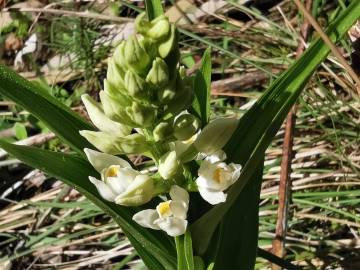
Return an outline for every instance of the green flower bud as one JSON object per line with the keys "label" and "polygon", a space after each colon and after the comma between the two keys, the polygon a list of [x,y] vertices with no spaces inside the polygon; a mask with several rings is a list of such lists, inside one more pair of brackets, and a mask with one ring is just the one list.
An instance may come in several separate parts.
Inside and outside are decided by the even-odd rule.
{"label": "green flower bud", "polygon": [[159,54],[162,58],[166,58],[169,54],[172,49],[173,49],[175,44],[176,44],[176,35],[177,35],[175,26],[173,25],[171,25],[171,31],[169,36],[167,40],[166,41],[159,44],[158,50]]}
{"label": "green flower bud", "polygon": [[183,114],[179,116],[175,119],[174,126],[174,135],[177,139],[181,141],[185,141],[192,137],[198,130],[200,126],[200,124],[199,119],[194,116],[191,114]]}
{"label": "green flower bud", "polygon": [[93,145],[98,149],[103,152],[109,154],[115,155],[122,154],[142,154],[150,151],[150,147],[143,135],[137,133],[128,135],[123,137],[118,137],[111,133],[104,132],[98,131],[100,132],[85,130],[80,131],[80,135],[84,137]]}
{"label": "green flower bud", "polygon": [[131,100],[128,96],[127,91],[125,88],[121,89],[122,88],[118,88],[113,85],[107,80],[105,78],[104,83],[104,90],[109,97],[113,97],[124,107],[130,105],[132,101]]}
{"label": "green flower bud", "polygon": [[135,102],[133,102],[131,107],[126,107],[126,112],[131,119],[136,124],[140,127],[148,127],[152,125],[154,121],[155,117],[155,109],[151,107],[145,106]]}
{"label": "green flower bud", "polygon": [[136,37],[134,36],[130,38],[125,42],[124,56],[127,64],[135,70],[140,73],[141,73],[145,72],[147,68],[150,63],[150,59],[148,55],[145,50],[141,47]]}
{"label": "green flower bud", "polygon": [[153,134],[155,141],[158,141],[163,140],[172,136],[173,129],[171,124],[168,122],[160,122],[155,128],[153,132]]}
{"label": "green flower bud", "polygon": [[120,89],[124,89],[124,79],[123,81],[124,74],[122,70],[118,67],[112,58],[110,58],[108,62],[107,76],[106,76],[108,81],[115,87]]}
{"label": "green flower bud", "polygon": [[168,103],[175,98],[176,94],[176,85],[177,77],[175,77],[163,88],[158,89],[157,93],[158,99],[161,103],[166,104]]}
{"label": "green flower bud", "polygon": [[158,91],[158,98],[161,103],[168,103],[175,98],[176,94],[176,90],[175,89],[170,87],[166,87]]}
{"label": "green flower bud", "polygon": [[117,66],[118,66],[122,73],[121,72],[122,78],[128,68],[127,64],[125,60],[125,43],[123,40],[116,48],[112,57],[113,60]]}
{"label": "green flower bud", "polygon": [[147,19],[146,14],[147,13],[143,12],[136,17],[135,22],[135,28],[137,32],[143,34],[141,35],[146,35],[147,31],[150,29],[151,25],[151,24]]}
{"label": "green flower bud", "polygon": [[151,27],[148,30],[145,35],[150,38],[157,41],[157,40],[161,40],[165,38],[169,35],[170,29],[170,24],[168,18],[165,16],[163,15],[156,18],[149,23],[151,23]]}
{"label": "green flower bud", "polygon": [[137,175],[135,178],[126,189],[126,190],[115,198],[115,203],[126,206],[138,206],[146,203],[150,201],[155,195],[155,189],[153,179],[146,175]]}
{"label": "green flower bud", "polygon": [[143,79],[135,73],[130,70],[129,69],[126,73],[125,78],[125,86],[129,94],[133,97],[137,99],[143,99],[147,98],[147,95],[145,85],[146,83],[144,79]]}
{"label": "green flower bud", "polygon": [[168,83],[169,79],[168,67],[167,66],[163,59],[157,57],[153,62],[152,67],[148,73],[146,80],[148,82],[155,86],[160,88],[164,86]]}
{"label": "green flower bud", "polygon": [[134,127],[136,125],[131,120],[124,109],[127,104],[128,103],[124,104],[124,101],[120,98],[115,97],[111,96],[106,92],[101,90],[99,94],[102,105],[103,103],[103,108],[106,115],[111,119],[118,122],[122,123],[122,124]]}
{"label": "green flower bud", "polygon": [[181,164],[179,160],[175,151],[171,151],[163,155],[160,159],[158,169],[159,174],[165,179],[170,179],[175,177],[180,171]]}
{"label": "green flower bud", "polygon": [[211,122],[207,125],[205,127],[197,138],[194,144],[197,150],[202,153],[209,155],[223,148],[228,141],[231,137],[235,130],[238,124],[238,120],[233,118],[220,118]]}
{"label": "green flower bud", "polygon": [[141,14],[136,17],[135,21],[135,25],[136,31],[147,37],[152,39],[156,41],[159,41],[168,37],[170,30],[170,25],[169,21],[167,17],[163,15],[156,18],[150,22],[147,20],[145,12]]}
{"label": "green flower bud", "polygon": [[89,116],[94,125],[100,130],[106,132],[121,136],[129,135],[131,131],[132,128],[128,126],[123,125],[117,122],[113,121],[106,116],[100,104],[94,101],[88,94],[83,94],[81,98],[85,106]]}

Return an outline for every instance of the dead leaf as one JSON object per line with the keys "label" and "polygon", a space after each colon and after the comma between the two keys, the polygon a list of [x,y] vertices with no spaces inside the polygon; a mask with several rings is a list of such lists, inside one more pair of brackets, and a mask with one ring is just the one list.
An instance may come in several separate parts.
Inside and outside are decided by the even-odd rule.
{"label": "dead leaf", "polygon": [[6,37],[5,44],[5,51],[9,52],[10,51],[16,51],[20,49],[23,45],[23,43],[21,39],[17,37],[15,33],[11,33]]}

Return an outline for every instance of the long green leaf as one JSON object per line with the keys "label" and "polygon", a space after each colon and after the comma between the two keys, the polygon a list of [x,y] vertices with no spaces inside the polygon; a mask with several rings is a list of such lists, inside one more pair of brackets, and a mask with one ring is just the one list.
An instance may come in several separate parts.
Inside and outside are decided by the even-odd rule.
{"label": "long green leaf", "polygon": [[164,13],[163,10],[161,2],[161,0],[145,0],[146,8],[146,10],[149,20],[152,20],[159,16],[160,16]]}
{"label": "long green leaf", "polygon": [[[291,67],[276,80],[264,94],[244,116],[240,121],[238,127],[225,149],[229,159],[234,162],[245,164],[239,180],[230,189],[226,203],[221,204],[206,213],[192,225],[191,229],[195,248],[200,254],[205,251],[214,232],[217,226],[234,204],[238,203],[237,199],[244,195],[243,190],[247,183],[251,185],[248,181],[261,161],[263,154],[277,132],[290,109],[298,97],[313,73],[320,64],[327,56],[330,50],[319,37],[313,44]],[[329,26],[327,33],[333,42],[338,41],[356,21],[360,15],[360,1],[353,1],[349,7],[340,15],[334,23]]]}
{"label": "long green leaf", "polygon": [[68,108],[53,97],[39,89],[33,84],[20,76],[10,69],[5,66],[0,64],[0,94],[9,99],[15,102],[31,113],[40,120],[51,130],[58,136],[72,147],[76,151],[82,154],[83,148],[87,147],[94,148],[79,134],[79,130],[93,130],[93,127],[82,119]]}
{"label": "long green leaf", "polygon": [[208,123],[210,115],[210,100],[211,92],[210,94],[211,88],[211,50],[209,47],[204,53],[199,71],[197,71],[194,81],[194,88],[195,96],[193,101],[192,106],[193,113],[198,116],[199,119],[201,119],[202,126],[204,126]]}
{"label": "long green leaf", "polygon": [[83,194],[90,200],[113,218],[120,226],[149,268],[153,270],[162,269],[176,269],[175,249],[170,243],[171,239],[167,238],[163,234],[143,228],[131,220],[134,213],[134,209],[120,206],[102,199],[99,195],[96,189],[88,180],[88,175],[98,176],[98,174],[87,161],[79,157],[62,153],[53,152],[32,147],[14,145],[0,140],[0,146],[5,150],[29,165],[40,169],[50,175],[60,179],[67,184],[73,187]]}
{"label": "long green leaf", "polygon": [[217,244],[217,253],[216,255],[214,269],[218,270],[227,269],[233,269],[252,270],[254,269],[257,253],[259,218],[259,204],[263,170],[263,163],[261,163],[249,181],[251,182],[251,185],[246,185],[241,196],[239,196],[236,202],[227,213],[220,226],[220,237]]}

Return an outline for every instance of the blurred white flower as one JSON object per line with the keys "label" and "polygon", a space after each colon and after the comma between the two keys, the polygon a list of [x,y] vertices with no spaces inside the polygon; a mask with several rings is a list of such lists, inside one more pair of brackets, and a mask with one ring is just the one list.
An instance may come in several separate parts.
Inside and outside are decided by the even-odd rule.
{"label": "blurred white flower", "polygon": [[143,204],[151,200],[154,195],[154,184],[152,179],[148,175],[142,174],[139,171],[132,169],[131,165],[126,161],[118,157],[85,148],[84,151],[86,154],[89,161],[93,166],[101,175],[101,181],[89,175],[89,180],[94,184],[102,197],[107,200],[121,205],[130,206],[135,206]]}
{"label": "blurred white flower", "polygon": [[223,162],[226,158],[226,154],[221,149],[213,154],[205,158],[200,167],[198,171],[199,176],[196,181],[200,195],[208,202],[213,205],[220,203],[225,202],[227,195],[224,191],[237,181],[240,175],[241,165],[232,163],[231,164],[227,164]]}
{"label": "blurred white flower", "polygon": [[161,230],[165,231],[169,235],[174,237],[181,235],[185,233],[187,227],[188,221],[186,220],[189,202],[189,195],[187,191],[177,185],[173,185],[170,190],[170,194],[171,200],[166,201],[161,203],[154,209],[149,209],[141,211],[137,213],[133,216],[133,220],[141,226],[157,230]]}

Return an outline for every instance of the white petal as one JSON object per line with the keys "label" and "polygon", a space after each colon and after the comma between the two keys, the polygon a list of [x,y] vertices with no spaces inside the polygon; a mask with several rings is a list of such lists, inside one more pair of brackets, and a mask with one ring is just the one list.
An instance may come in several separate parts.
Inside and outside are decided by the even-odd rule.
{"label": "white petal", "polygon": [[198,171],[198,175],[207,178],[212,178],[215,170],[217,168],[216,164],[212,164],[207,160],[202,161],[202,162]]}
{"label": "white petal", "polygon": [[[214,180],[213,175],[206,177],[201,175],[196,179],[196,183],[198,187],[209,188],[215,190],[221,191],[226,189],[228,184],[228,182],[226,181],[218,182]],[[212,173],[213,174],[213,170]]]}
{"label": "white petal", "polygon": [[211,189],[199,187],[199,192],[200,194],[203,198],[205,200],[211,204],[213,205],[221,203],[226,201],[226,199],[227,195],[223,192],[222,191],[218,191]]}
{"label": "white petal", "polygon": [[169,193],[171,198],[173,201],[177,201],[185,203],[187,206],[189,202],[189,196],[188,192],[184,189],[176,185],[173,185],[171,188]]}
{"label": "white petal", "polygon": [[135,178],[123,193],[116,197],[115,202],[118,204],[128,206],[136,206],[144,204],[151,200],[154,195],[154,184],[152,179],[147,175],[137,175]]}
{"label": "white petal", "polygon": [[134,215],[132,219],[137,223],[142,226],[148,228],[159,230],[160,228],[155,222],[159,217],[158,212],[157,214],[156,210],[151,209],[147,209],[139,212]]}
{"label": "white petal", "polygon": [[177,201],[171,201],[170,204],[170,208],[173,215],[178,218],[182,219],[186,219],[187,215],[188,205],[183,202]]}
{"label": "white petal", "polygon": [[208,155],[205,159],[211,163],[213,164],[217,162],[224,161],[226,158],[226,154],[223,150],[219,150],[215,152],[209,156]]}
{"label": "white petal", "polygon": [[232,176],[232,183],[236,182],[239,178],[241,173],[242,166],[240,164],[236,164],[232,163],[228,166],[231,166],[233,169],[234,170]]}
{"label": "white petal", "polygon": [[115,156],[103,153],[93,150],[86,148],[85,147],[84,151],[89,161],[96,170],[100,173],[104,170],[103,169],[107,168],[112,165],[119,165],[124,168],[131,168],[130,164],[126,161],[125,160]]}
{"label": "white petal", "polygon": [[156,224],[170,236],[175,237],[184,234],[186,230],[187,224],[188,223],[187,220],[182,219],[174,217],[170,217],[163,219],[159,219],[155,221]]}
{"label": "white petal", "polygon": [[107,186],[104,182],[97,179],[93,177],[89,176],[89,181],[90,179],[91,183],[95,185],[99,193],[104,199],[112,202],[115,200],[116,196],[116,195],[109,186]]}
{"label": "white petal", "polygon": [[108,177],[105,181],[106,184],[113,190],[116,195],[118,195],[124,192],[127,188],[129,184],[128,182],[122,181],[123,180],[116,177]]}
{"label": "white petal", "polygon": [[130,184],[134,181],[135,177],[136,177],[140,174],[139,171],[135,170],[131,168],[122,168],[118,170],[117,178],[121,180],[129,185]]}
{"label": "white petal", "polygon": [[88,94],[83,94],[81,98],[85,106],[90,118],[93,123],[99,130],[110,133],[115,134],[120,136],[124,136],[129,135],[131,131],[131,127],[123,125],[117,122],[113,121],[105,115],[105,114],[101,105],[101,103],[99,103],[93,100]]}
{"label": "white petal", "polygon": [[231,137],[235,130],[238,124],[238,120],[231,118],[219,118],[214,120],[204,127],[204,128],[194,143],[194,144],[198,151],[209,155],[223,148],[228,141]]}

